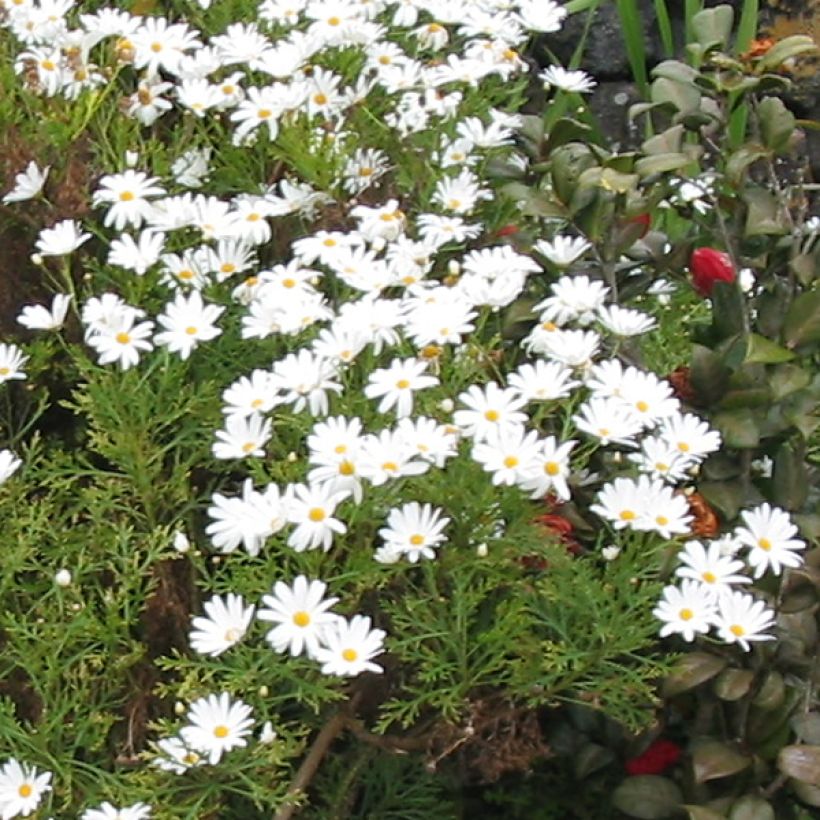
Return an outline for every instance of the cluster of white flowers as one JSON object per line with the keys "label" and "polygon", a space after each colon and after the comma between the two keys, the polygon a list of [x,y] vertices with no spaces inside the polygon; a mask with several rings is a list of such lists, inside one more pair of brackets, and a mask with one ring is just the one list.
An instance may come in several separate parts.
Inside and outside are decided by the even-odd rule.
{"label": "cluster of white flowers", "polygon": [[[804,562],[799,552],[805,548],[805,542],[794,537],[798,531],[786,512],[765,503],[740,514],[745,525],[736,527],[733,534],[704,545],[698,541],[687,542],[678,557],[682,564],[675,572],[682,580],[680,585],[667,585],[654,615],[664,622],[660,635],[680,634],[687,642],[713,628],[724,642],[737,644],[748,651],[752,641],[774,640],[774,636],[765,631],[775,623],[775,612],[767,607],[764,600],[735,589],[735,585],[749,583],[753,579],[744,572],[752,569],[755,580],[769,571],[779,576],[784,567],[798,567]],[[745,549],[745,562],[736,556]]]}

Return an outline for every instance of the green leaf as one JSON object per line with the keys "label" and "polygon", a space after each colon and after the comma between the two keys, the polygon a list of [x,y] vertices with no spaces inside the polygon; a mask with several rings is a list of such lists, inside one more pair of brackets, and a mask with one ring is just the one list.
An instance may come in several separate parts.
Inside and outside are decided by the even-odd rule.
{"label": "green leaf", "polygon": [[680,83],[689,84],[693,84],[700,75],[698,71],[685,63],[675,60],[664,60],[652,69],[652,74],[653,78],[663,78]]}
{"label": "green leaf", "polygon": [[803,345],[820,341],[820,290],[804,293],[795,298],[790,307],[785,319],[783,335],[787,347],[792,349]]}
{"label": "green leaf", "polygon": [[784,234],[788,230],[783,221],[783,217],[779,202],[773,193],[762,188],[750,188],[745,191],[742,197],[747,207],[746,220],[743,233],[748,237],[764,235],[773,235]]}
{"label": "green leaf", "polygon": [[742,487],[739,481],[708,481],[699,483],[698,488],[709,503],[713,507],[720,513],[722,517],[728,520],[734,519],[746,501]]}
{"label": "green leaf", "polygon": [[787,149],[795,128],[795,117],[780,99],[775,97],[765,97],[759,102],[757,112],[761,131],[761,135],[764,145],[776,153],[781,153]]}
{"label": "green leaf", "polygon": [[745,669],[727,668],[714,680],[713,689],[716,695],[722,700],[730,702],[738,700],[748,693],[754,678],[754,671]]}
{"label": "green leaf", "polygon": [[520,210],[524,215],[547,217],[566,217],[566,210],[551,197],[523,183],[517,182],[510,182],[501,187],[502,192],[517,203]]}
{"label": "green leaf", "polygon": [[682,139],[684,131],[683,125],[678,124],[644,141],[641,148],[644,153],[652,155],[674,153],[679,153],[681,150]]}
{"label": "green leaf", "polygon": [[745,174],[747,168],[756,161],[767,156],[768,152],[763,148],[750,145],[745,145],[732,153],[729,157],[726,164],[726,174],[730,181],[737,185],[741,182]]}
{"label": "green leaf", "polygon": [[757,68],[760,73],[777,69],[787,60],[802,54],[816,51],[817,47],[811,37],[804,35],[793,35],[777,42],[758,62]]}
{"label": "green leaf", "polygon": [[612,763],[615,758],[612,750],[598,744],[589,742],[585,744],[578,752],[573,755],[573,764],[575,776],[577,780],[583,780],[591,774]]}
{"label": "green leaf", "polygon": [[791,511],[795,511],[803,507],[806,500],[810,481],[805,460],[805,447],[791,441],[784,441],[780,446],[775,457],[773,475],[772,500],[779,506]]}
{"label": "green leaf", "polygon": [[762,798],[752,795],[746,795],[735,801],[728,816],[729,820],[776,820],[774,811],[769,803]]}
{"label": "green leaf", "polygon": [[776,344],[765,337],[754,333],[750,333],[747,339],[747,345],[744,363],[778,364],[789,361],[796,356],[793,352]]}
{"label": "green leaf", "polygon": [[644,775],[628,778],[613,792],[612,801],[615,807],[628,816],[642,820],[661,820],[675,815],[680,808],[683,798],[679,787],[670,779],[652,775]]}
{"label": "green leaf", "polygon": [[653,81],[650,91],[650,100],[656,104],[670,103],[678,112],[683,114],[696,112],[699,108],[701,99],[701,92],[694,84],[678,82],[664,77],[660,77]]}
{"label": "green leaf", "polygon": [[680,169],[688,165],[691,161],[690,157],[686,154],[681,152],[674,152],[670,153],[657,154],[641,158],[635,164],[635,170],[642,178],[651,175]]}
{"label": "green leaf", "polygon": [[734,54],[741,54],[748,49],[757,31],[759,16],[759,5],[758,0],[744,0],[740,19],[737,28],[734,46]]}
{"label": "green leaf", "polygon": [[799,799],[804,803],[813,807],[820,807],[820,787],[815,786],[798,780],[791,780],[790,785]]}
{"label": "green leaf", "polygon": [[725,820],[725,816],[704,806],[690,805],[687,804],[682,807],[687,811],[690,820]]}
{"label": "green leaf", "polygon": [[636,0],[616,0],[617,9],[620,19],[624,45],[632,74],[643,96],[647,95],[648,81],[646,65],[646,46],[644,40],[643,16]]}
{"label": "green leaf", "polygon": [[789,263],[790,268],[796,275],[798,280],[803,286],[808,287],[815,279],[820,269],[820,253],[815,252],[799,254],[792,258]]}
{"label": "green leaf", "polygon": [[735,774],[749,766],[752,762],[751,758],[720,742],[711,740],[706,740],[695,747],[692,753],[692,758],[695,782],[698,784]]}
{"label": "green leaf", "polygon": [[813,745],[820,745],[820,713],[816,712],[807,712],[809,713],[795,715],[791,721],[792,728],[800,740]]}
{"label": "green leaf", "polygon": [[773,368],[769,375],[769,384],[772,390],[772,396],[774,400],[779,400],[790,394],[806,387],[810,382],[811,378],[808,372],[804,369],[796,365],[785,364],[780,366]]}
{"label": "green leaf", "polygon": [[814,786],[820,786],[820,746],[814,746],[803,744],[797,744],[784,747],[778,756],[777,763],[779,770],[790,777],[806,782]]}
{"label": "green leaf", "polygon": [[580,177],[583,172],[597,165],[595,157],[590,148],[580,142],[572,142],[561,146],[554,151],[551,156],[551,176],[555,191],[561,202],[570,203]]}
{"label": "green leaf", "polygon": [[592,141],[593,129],[587,124],[571,118],[563,117],[556,122],[552,127],[548,138],[546,142],[546,150],[551,153],[558,147],[574,141]]}
{"label": "green leaf", "polygon": [[754,697],[752,703],[759,709],[767,710],[778,709],[783,703],[786,692],[784,681],[782,675],[776,671],[772,671],[767,674]]}
{"label": "green leaf", "polygon": [[691,22],[693,32],[699,44],[706,48],[714,46],[725,47],[732,31],[734,16],[733,8],[728,5],[720,5],[713,8],[703,10],[694,16]]}
{"label": "green leaf", "polygon": [[697,396],[706,404],[710,405],[718,401],[726,391],[728,383],[729,370],[724,364],[720,356],[711,349],[701,345],[694,344],[692,349],[691,382]]}
{"label": "green leaf", "polygon": [[713,419],[713,424],[720,432],[725,446],[738,449],[754,448],[758,446],[760,437],[758,425],[751,410],[743,408],[718,412]]}
{"label": "green leaf", "polygon": [[703,652],[691,652],[683,656],[673,669],[669,676],[664,681],[662,688],[662,694],[664,698],[670,698],[689,690],[713,678],[725,668],[728,662],[726,659]]}

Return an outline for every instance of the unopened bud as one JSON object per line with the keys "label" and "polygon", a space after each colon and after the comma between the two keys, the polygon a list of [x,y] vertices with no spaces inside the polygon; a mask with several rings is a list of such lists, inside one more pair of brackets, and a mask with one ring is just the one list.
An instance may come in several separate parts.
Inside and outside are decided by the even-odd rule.
{"label": "unopened bud", "polygon": [[61,569],[55,573],[54,579],[56,584],[61,587],[67,587],[71,584],[72,580],[72,575],[70,571],[66,569]]}

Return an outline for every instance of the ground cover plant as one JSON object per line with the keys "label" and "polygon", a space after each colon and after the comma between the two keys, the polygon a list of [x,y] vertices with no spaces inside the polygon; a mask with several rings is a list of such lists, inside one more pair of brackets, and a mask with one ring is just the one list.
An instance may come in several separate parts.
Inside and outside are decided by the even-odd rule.
{"label": "ground cover plant", "polygon": [[801,130],[779,96],[789,86],[788,65],[813,49],[807,38],[752,43],[747,12],[737,33],[731,8],[692,9],[690,43],[646,77],[647,100],[628,113],[647,136],[635,151],[614,152],[582,98],[596,80],[573,66],[534,67],[543,41],[571,12],[593,15],[596,4],[548,2],[214,2],[116,7],[21,1],[2,5],[0,122],[4,122],[0,226],[14,265],[5,299],[16,307],[0,348],[3,573],[0,579],[0,815],[91,818],[422,817],[797,817],[820,802],[820,739],[816,728],[817,464],[817,226],[800,163],[784,168]]}

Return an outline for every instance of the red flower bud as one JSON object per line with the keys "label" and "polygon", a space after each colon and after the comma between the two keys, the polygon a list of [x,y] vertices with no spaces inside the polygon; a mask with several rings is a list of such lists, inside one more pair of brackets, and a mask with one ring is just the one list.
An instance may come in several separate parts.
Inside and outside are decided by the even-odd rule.
{"label": "red flower bud", "polygon": [[519,230],[518,226],[514,224],[508,224],[501,227],[495,232],[495,237],[504,237],[517,234]]}
{"label": "red flower bud", "polygon": [[707,297],[711,295],[715,282],[720,281],[730,283],[736,280],[736,272],[728,254],[708,247],[696,248],[692,253],[690,263],[693,284],[698,293],[702,296]]}
{"label": "red flower bud", "polygon": [[681,748],[676,744],[668,740],[660,739],[654,742],[640,755],[625,762],[625,769],[630,776],[644,775],[656,775],[661,774],[677,762],[681,754]]}
{"label": "red flower bud", "polygon": [[651,225],[651,215],[648,213],[642,213],[632,217],[627,220],[627,224],[633,224],[638,226],[641,230],[638,237],[640,239],[646,235]]}

